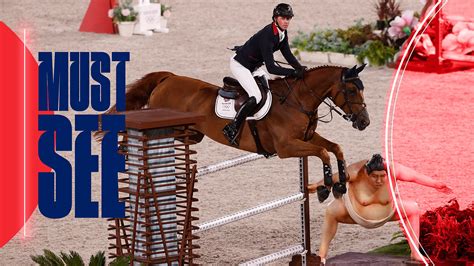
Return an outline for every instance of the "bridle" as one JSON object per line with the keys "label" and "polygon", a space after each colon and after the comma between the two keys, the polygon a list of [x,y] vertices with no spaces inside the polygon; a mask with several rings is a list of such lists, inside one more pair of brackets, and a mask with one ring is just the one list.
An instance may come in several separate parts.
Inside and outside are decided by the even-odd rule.
{"label": "bridle", "polygon": [[[366,104],[363,102],[353,102],[349,100],[348,95],[350,93],[348,89],[347,88],[347,82],[352,83],[356,86],[358,90],[363,90],[362,82],[361,82],[359,77],[358,76],[349,78],[345,78],[343,74],[341,77],[342,89],[338,90],[334,98],[333,98],[329,96],[328,97],[334,104],[336,100],[340,93],[342,93],[344,97],[344,101],[342,106],[338,108],[342,109],[347,105],[349,109],[350,113],[348,114],[341,114],[337,109],[333,109],[346,120],[349,121],[354,122],[360,114],[366,107]],[[352,109],[352,105],[360,105],[363,107],[359,112],[355,113]]]}
{"label": "bridle", "polygon": [[[333,105],[325,100],[326,97],[323,99],[315,93],[313,89],[309,87],[304,79],[301,80],[304,87],[309,92],[311,96],[320,100],[320,102],[326,104],[330,109],[329,113],[317,118],[319,120],[324,123],[329,123],[333,119],[332,111],[336,112],[340,116],[347,121],[354,122],[357,118],[357,117],[363,109],[357,113],[353,113],[352,106],[356,104],[361,105],[366,109],[366,104],[362,102],[353,102],[349,100],[348,94],[350,93],[347,87],[347,82],[353,83],[359,90],[363,90],[362,84],[358,76],[357,77],[345,78],[342,73],[341,78],[342,87],[337,92],[334,98],[330,96],[327,97],[335,104],[338,96],[342,93],[344,97],[344,104],[338,108],[343,109],[347,105],[351,114],[344,114],[338,110],[336,105]],[[279,95],[275,92],[272,92],[279,97],[279,101],[281,105],[285,103],[299,110],[300,112],[305,114],[309,117],[315,116],[317,112],[319,104],[316,104],[315,108],[310,111],[306,110],[299,104],[294,103],[287,99],[292,92],[293,88],[287,81],[285,77],[283,79],[288,89],[287,93],[284,95]],[[328,121],[321,120],[321,118],[328,116],[328,115],[332,118]]]}
{"label": "bridle", "polygon": [[[293,92],[293,88],[284,77],[283,79],[288,89],[288,91],[283,95],[278,95],[274,90],[273,93],[280,98],[279,99],[280,104],[286,104],[296,109],[307,116],[309,119],[304,136],[304,140],[308,140],[310,138],[309,133],[311,127],[318,121],[325,123],[331,122],[333,118],[333,111],[347,121],[354,122],[367,105],[362,102],[354,102],[350,101],[348,95],[350,92],[347,88],[347,83],[349,82],[354,84],[359,90],[363,90],[362,83],[358,76],[349,78],[345,78],[342,71],[341,78],[342,87],[337,92],[334,98],[329,96],[321,98],[321,97],[317,95],[313,89],[307,85],[305,79],[303,78],[301,83],[310,94],[313,97],[320,100],[320,102],[326,104],[329,108],[329,112],[322,116],[317,116],[318,108],[320,104],[316,104],[314,109],[309,111],[303,108],[300,103],[295,103],[287,98]],[[349,114],[345,114],[337,109],[335,102],[337,98],[342,93],[344,97],[344,101],[343,105],[339,107],[342,111],[343,107],[347,105],[350,112]],[[353,113],[352,106],[356,104],[364,106],[359,112]],[[323,120],[321,119],[329,115],[330,116],[330,120]],[[328,103],[325,98],[329,98],[334,104]]]}

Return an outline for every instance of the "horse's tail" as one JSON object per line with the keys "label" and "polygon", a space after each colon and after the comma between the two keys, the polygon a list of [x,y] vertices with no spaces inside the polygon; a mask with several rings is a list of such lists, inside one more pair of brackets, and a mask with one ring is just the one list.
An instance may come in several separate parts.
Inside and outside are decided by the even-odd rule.
{"label": "horse's tail", "polygon": [[[173,73],[169,72],[154,72],[148,74],[142,78],[127,86],[127,91],[125,95],[125,111],[134,110],[138,110],[145,106],[148,102],[150,96],[153,91],[158,84],[162,82],[167,78],[174,75]],[[94,133],[94,137],[98,140],[101,140],[104,135],[104,133],[101,128],[101,116],[104,114],[112,114],[117,113],[116,105],[113,105],[109,110],[99,116],[99,130]]]}
{"label": "horse's tail", "polygon": [[[125,97],[125,111],[134,110],[138,110],[145,106],[148,102],[150,95],[157,85],[163,81],[170,76],[175,75],[170,72],[154,72],[148,74],[142,78],[127,86],[127,91]],[[117,112],[115,104],[111,109],[103,114],[112,114]]]}

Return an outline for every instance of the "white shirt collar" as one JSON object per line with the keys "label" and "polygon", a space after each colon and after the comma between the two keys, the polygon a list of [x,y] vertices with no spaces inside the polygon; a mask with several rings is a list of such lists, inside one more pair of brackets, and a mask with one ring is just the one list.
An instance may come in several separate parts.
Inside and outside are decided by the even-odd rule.
{"label": "white shirt collar", "polygon": [[277,29],[279,34],[279,42],[282,42],[285,37],[285,31],[281,30],[277,25]]}

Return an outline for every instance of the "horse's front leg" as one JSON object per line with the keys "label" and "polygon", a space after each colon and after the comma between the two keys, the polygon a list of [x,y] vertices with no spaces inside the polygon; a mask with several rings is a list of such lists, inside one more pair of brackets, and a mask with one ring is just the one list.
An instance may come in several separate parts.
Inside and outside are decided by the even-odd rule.
{"label": "horse's front leg", "polygon": [[[338,166],[339,182],[335,182],[332,186],[333,195],[336,199],[340,197],[347,192],[346,183],[348,178],[346,169],[346,165],[343,152],[341,147],[337,144],[330,141],[321,136],[315,132],[313,136],[308,142],[317,146],[324,147],[328,151],[333,153],[337,157]],[[329,195],[330,191],[330,187],[326,181],[326,175],[324,181],[325,186],[320,186],[317,188],[318,198],[321,203],[326,200]]]}
{"label": "horse's front leg", "polygon": [[[332,175],[332,170],[330,161],[330,157],[327,149],[320,145],[314,144],[310,142],[306,142],[298,139],[292,139],[288,140],[283,140],[274,145],[277,153],[280,158],[297,157],[316,156],[320,158],[323,162],[323,166],[324,182],[325,186],[321,186],[324,188],[324,191],[318,188],[318,197],[321,202],[325,200],[329,196],[331,187],[333,186]],[[324,200],[320,197],[320,193],[326,194]]]}

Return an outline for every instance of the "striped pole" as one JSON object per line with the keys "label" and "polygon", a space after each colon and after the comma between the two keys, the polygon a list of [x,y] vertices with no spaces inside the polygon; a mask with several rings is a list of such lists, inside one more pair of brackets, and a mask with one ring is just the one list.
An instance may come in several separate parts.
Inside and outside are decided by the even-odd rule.
{"label": "striped pole", "polygon": [[214,228],[228,224],[236,221],[256,215],[265,212],[290,204],[294,202],[300,201],[304,199],[304,193],[298,193],[293,195],[266,203],[259,205],[255,207],[240,211],[233,214],[228,215],[197,225],[200,229],[193,230],[193,233],[198,233]]}
{"label": "striped pole", "polygon": [[251,153],[228,160],[211,165],[206,166],[198,168],[197,172],[196,177],[200,177],[216,172],[233,167],[247,163],[253,161],[263,158],[265,156],[254,153]]}
{"label": "striped pole", "polygon": [[247,266],[254,265],[264,265],[278,260],[287,257],[303,253],[304,251],[304,247],[300,244],[298,245],[292,246],[286,249],[267,255],[247,262],[238,265],[243,265]]}

